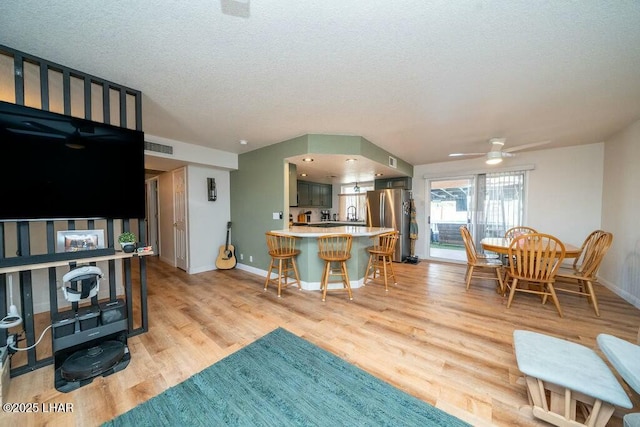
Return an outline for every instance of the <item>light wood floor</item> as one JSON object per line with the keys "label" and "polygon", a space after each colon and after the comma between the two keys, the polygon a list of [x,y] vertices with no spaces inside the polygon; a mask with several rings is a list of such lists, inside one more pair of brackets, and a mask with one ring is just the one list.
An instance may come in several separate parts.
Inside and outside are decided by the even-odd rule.
{"label": "light wood floor", "polygon": [[[515,329],[527,329],[565,338],[597,350],[595,339],[598,333],[608,333],[635,342],[640,324],[640,311],[600,285],[596,289],[600,302],[601,317],[597,318],[586,301],[576,296],[559,295],[566,317],[559,318],[552,303],[542,306],[537,296],[518,294],[510,310],[506,310],[506,299],[497,294],[493,282],[476,280],[466,293],[464,287],[464,265],[422,262],[416,265],[394,263],[399,284],[385,293],[383,284],[371,284],[355,290],[351,303],[343,293],[329,294],[323,304],[318,291],[285,290],[279,300],[274,289],[263,292],[263,278],[237,269],[189,275],[154,259],[148,259],[150,332],[129,339],[131,362],[125,370],[105,378],[99,376],[91,384],[69,393],[60,393],[53,386],[53,365],[11,379],[7,401],[15,402],[72,403],[73,413],[0,414],[0,425],[23,426],[87,426],[98,425],[171,387],[276,328],[283,327],[403,390],[474,425],[522,426],[547,425],[532,418],[523,381],[517,367],[512,347],[512,334]],[[620,426],[622,412],[617,412],[610,425]],[[637,412],[640,407],[640,399],[629,391]]]}

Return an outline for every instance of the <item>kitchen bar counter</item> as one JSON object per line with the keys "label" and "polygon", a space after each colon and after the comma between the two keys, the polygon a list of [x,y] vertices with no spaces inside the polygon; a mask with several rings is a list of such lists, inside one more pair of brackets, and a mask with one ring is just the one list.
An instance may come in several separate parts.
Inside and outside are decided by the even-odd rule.
{"label": "kitchen bar counter", "polygon": [[[347,264],[351,288],[362,287],[369,256],[365,248],[373,244],[372,237],[394,230],[390,228],[352,226],[320,227],[295,226],[282,230],[271,230],[275,233],[294,236],[300,238],[297,246],[301,253],[296,259],[301,280],[301,285],[304,290],[319,290],[324,263],[317,255],[318,250],[317,237],[332,234],[351,234],[353,237],[351,257]],[[329,285],[329,290],[336,287],[342,288],[341,284]]]}
{"label": "kitchen bar counter", "polygon": [[317,237],[330,234],[350,234],[355,237],[371,237],[386,232],[393,231],[393,228],[368,227],[364,226],[348,225],[322,227],[316,225],[312,226],[293,226],[284,230],[274,230],[271,232],[303,238],[308,238]]}

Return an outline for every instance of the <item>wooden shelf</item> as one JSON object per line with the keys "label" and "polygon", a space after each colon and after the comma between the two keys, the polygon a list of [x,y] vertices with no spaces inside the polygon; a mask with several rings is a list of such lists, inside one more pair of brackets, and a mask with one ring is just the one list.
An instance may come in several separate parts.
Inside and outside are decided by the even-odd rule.
{"label": "wooden shelf", "polygon": [[93,257],[83,257],[79,254],[78,258],[63,260],[30,264],[20,265],[0,268],[0,274],[12,273],[16,272],[41,269],[53,267],[66,266],[71,263],[94,262],[131,258],[135,256],[143,256],[154,255],[153,251],[138,253],[135,252],[129,253],[119,251],[112,255]]}

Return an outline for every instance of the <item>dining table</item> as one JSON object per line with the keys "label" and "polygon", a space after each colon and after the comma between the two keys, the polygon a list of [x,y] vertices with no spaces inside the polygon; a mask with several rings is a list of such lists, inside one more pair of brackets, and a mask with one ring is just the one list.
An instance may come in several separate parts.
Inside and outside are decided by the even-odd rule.
{"label": "dining table", "polygon": [[[485,237],[480,242],[483,249],[486,251],[494,252],[503,255],[507,255],[512,240],[511,238],[497,237]],[[565,258],[578,258],[581,253],[581,248],[567,243],[562,242],[565,247]]]}

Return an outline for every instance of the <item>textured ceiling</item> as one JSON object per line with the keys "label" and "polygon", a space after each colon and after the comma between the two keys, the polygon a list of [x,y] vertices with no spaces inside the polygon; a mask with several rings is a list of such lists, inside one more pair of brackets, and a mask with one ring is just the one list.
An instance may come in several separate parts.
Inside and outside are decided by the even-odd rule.
{"label": "textured ceiling", "polygon": [[[506,148],[551,139],[543,148],[600,142],[640,118],[640,4],[637,0],[597,1],[480,1],[444,0],[440,1],[248,0],[130,1],[26,0],[0,3],[0,44],[143,91],[144,131],[148,134],[239,153],[309,133],[358,135],[414,165],[448,160],[447,153],[487,151],[490,137],[505,137]],[[250,142],[240,146],[241,138]]]}

